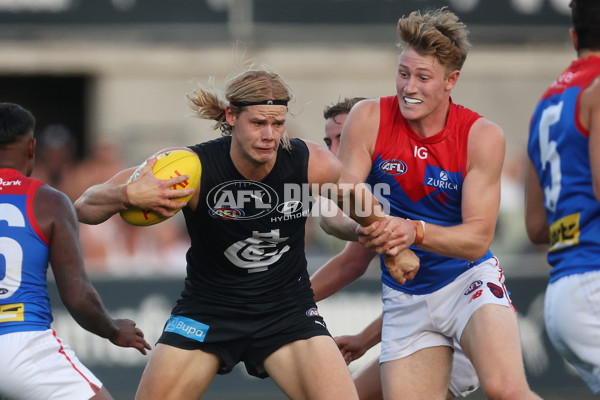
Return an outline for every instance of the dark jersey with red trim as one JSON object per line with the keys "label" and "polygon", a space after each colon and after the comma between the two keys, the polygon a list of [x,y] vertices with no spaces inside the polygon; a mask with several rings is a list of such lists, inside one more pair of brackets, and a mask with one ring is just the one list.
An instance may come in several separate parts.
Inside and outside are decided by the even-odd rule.
{"label": "dark jersey with red trim", "polygon": [[600,269],[600,204],[594,196],[589,154],[589,133],[579,122],[579,102],[582,91],[600,76],[600,57],[593,56],[585,59],[575,60],[557,79],[541,97],[531,120],[528,147],[528,154],[536,170],[540,184],[544,191],[544,202],[550,228],[550,246],[547,260],[552,267],[550,274],[551,282],[568,275]]}
{"label": "dark jersey with red trim", "polygon": [[0,334],[27,331],[49,330],[52,320],[51,308],[46,286],[49,251],[48,242],[35,221],[33,210],[33,199],[38,188],[45,183],[38,180],[26,177],[15,169],[0,169]]}
{"label": "dark jersey with red trim", "polygon": [[279,148],[275,165],[270,173],[260,182],[246,179],[238,172],[230,156],[231,137],[223,137],[215,140],[190,147],[199,156],[202,166],[202,172],[199,201],[196,210],[184,209],[185,220],[191,240],[191,247],[187,254],[187,277],[182,299],[200,300],[206,303],[234,305],[247,310],[267,311],[269,305],[280,306],[297,298],[312,298],[304,249],[306,219],[310,211],[310,204],[303,204],[300,190],[307,187],[309,151],[305,143],[298,139],[291,139],[291,150]]}
{"label": "dark jersey with red trim", "polygon": [[[454,226],[462,223],[461,203],[462,199],[462,186],[466,171],[468,135],[472,125],[481,116],[471,110],[451,102],[446,128],[432,137],[422,138],[416,134],[400,111],[397,96],[380,98],[380,125],[372,160],[372,168],[367,180],[377,195],[390,205],[390,215],[416,220],[421,220],[443,226]],[[442,256],[411,246],[421,261],[420,268],[415,278],[400,286],[390,275],[382,260],[381,265],[383,283],[397,290],[412,294],[424,294],[433,292],[451,282],[459,275],[471,267],[493,256],[490,251],[482,258],[474,262]],[[381,184],[387,185],[383,190]]]}

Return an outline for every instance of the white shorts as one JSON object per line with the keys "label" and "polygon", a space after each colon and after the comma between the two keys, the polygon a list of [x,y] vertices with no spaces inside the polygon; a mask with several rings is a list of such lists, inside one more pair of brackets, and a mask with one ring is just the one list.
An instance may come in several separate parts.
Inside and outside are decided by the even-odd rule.
{"label": "white shorts", "polygon": [[508,307],[513,307],[504,284],[504,276],[496,258],[494,257],[466,271],[445,287],[427,295],[410,295],[383,285],[383,325],[380,362],[392,361],[406,357],[422,349],[430,347],[445,346],[455,348],[450,388],[453,394],[465,396],[477,388],[479,384],[474,368],[458,344],[463,331],[473,313],[480,307],[486,304],[497,304]]}
{"label": "white shorts", "polygon": [[548,285],[545,296],[544,316],[547,333],[557,352],[576,369],[581,377],[594,393],[600,393],[600,270],[586,273],[566,276]]}
{"label": "white shorts", "polygon": [[78,400],[91,398],[99,391],[102,386],[101,382],[80,362],[72,350],[58,338],[53,329],[42,331],[19,332],[0,335],[0,395],[5,395],[12,399],[40,400],[45,399]]}

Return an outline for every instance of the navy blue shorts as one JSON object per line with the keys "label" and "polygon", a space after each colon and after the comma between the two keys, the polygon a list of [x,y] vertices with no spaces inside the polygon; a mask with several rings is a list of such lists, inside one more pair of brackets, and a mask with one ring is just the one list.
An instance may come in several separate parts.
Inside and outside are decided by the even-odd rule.
{"label": "navy blue shorts", "polygon": [[[218,374],[227,374],[242,360],[249,374],[261,378],[269,377],[263,366],[264,360],[271,354],[286,344],[299,340],[303,340],[322,335],[331,336],[313,301],[305,301],[298,304],[287,304],[285,308],[279,307],[275,310],[269,310],[249,313],[241,307],[232,308],[218,307],[200,307],[197,302],[194,306],[182,307],[180,303],[166,324],[158,343],[160,343],[187,350],[199,350],[218,355],[222,361]],[[186,308],[187,312],[180,312]],[[195,312],[189,312],[193,308]]]}

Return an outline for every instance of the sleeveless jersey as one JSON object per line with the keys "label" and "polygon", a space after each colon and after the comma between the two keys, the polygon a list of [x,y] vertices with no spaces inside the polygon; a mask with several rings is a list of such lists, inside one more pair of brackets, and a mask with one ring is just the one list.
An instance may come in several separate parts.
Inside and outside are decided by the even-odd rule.
{"label": "sleeveless jersey", "polygon": [[46,330],[50,328],[52,317],[46,282],[49,252],[48,241],[36,223],[33,211],[33,199],[37,189],[44,183],[38,180],[26,177],[13,169],[0,169],[0,335],[15,332]]}
{"label": "sleeveless jersey", "polygon": [[238,306],[245,310],[267,311],[271,307],[280,306],[300,297],[312,299],[304,248],[306,218],[310,214],[311,201],[303,201],[301,190],[307,188],[309,151],[305,143],[297,139],[291,139],[291,151],[279,148],[275,165],[270,173],[260,182],[246,179],[238,172],[230,156],[231,137],[222,137],[190,148],[199,155],[202,166],[199,202],[195,210],[184,208],[185,220],[191,240],[191,247],[187,254],[187,276],[182,298],[192,298],[206,304]]}
{"label": "sleeveless jersey", "polygon": [[[467,145],[469,132],[472,125],[481,115],[451,102],[447,124],[443,130],[432,137],[422,138],[416,134],[400,111],[397,96],[380,98],[380,124],[374,152],[372,158],[372,167],[367,181],[380,199],[390,205],[390,215],[416,220],[420,220],[442,226],[452,226],[462,223],[461,203],[462,195],[462,184],[466,173]],[[420,268],[413,280],[408,281],[403,285],[399,285],[390,275],[381,258],[382,280],[384,284],[397,290],[411,294],[426,294],[435,291],[451,282],[459,275],[471,267],[493,256],[489,250],[485,256],[474,262],[442,256],[411,246],[411,248],[420,259]]]}
{"label": "sleeveless jersey", "polygon": [[589,132],[582,127],[579,118],[579,98],[583,90],[596,78],[600,75],[600,57],[590,57],[574,61],[557,79],[541,97],[531,120],[528,147],[528,154],[536,170],[539,181],[544,191],[544,202],[550,230],[550,246],[547,260],[552,267],[550,274],[550,283],[566,275],[600,269],[600,204],[594,196],[589,155]]}

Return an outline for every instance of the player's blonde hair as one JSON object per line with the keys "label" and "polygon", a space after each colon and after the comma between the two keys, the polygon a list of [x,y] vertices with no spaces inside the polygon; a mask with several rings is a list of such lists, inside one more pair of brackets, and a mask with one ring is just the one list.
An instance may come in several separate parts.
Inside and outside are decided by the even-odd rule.
{"label": "player's blonde hair", "polygon": [[[217,121],[214,128],[220,130],[224,136],[232,135],[232,127],[226,120],[225,108],[229,105],[234,113],[238,116],[247,106],[237,106],[231,103],[253,103],[268,100],[290,101],[293,96],[292,91],[279,75],[265,69],[257,69],[249,68],[244,71],[233,76],[227,80],[224,92],[214,89],[214,79],[209,80],[209,88],[205,88],[201,85],[193,92],[187,95],[191,107],[199,118]],[[281,145],[287,149],[292,148],[286,131],[281,139]]]}
{"label": "player's blonde hair", "polygon": [[461,69],[471,46],[467,38],[469,32],[465,24],[459,21],[457,16],[445,7],[432,11],[428,11],[423,14],[419,11],[414,11],[407,17],[400,18],[398,22],[398,31],[401,41],[396,46],[401,49],[409,47],[421,54],[428,55],[434,55],[446,69],[446,73]]}

